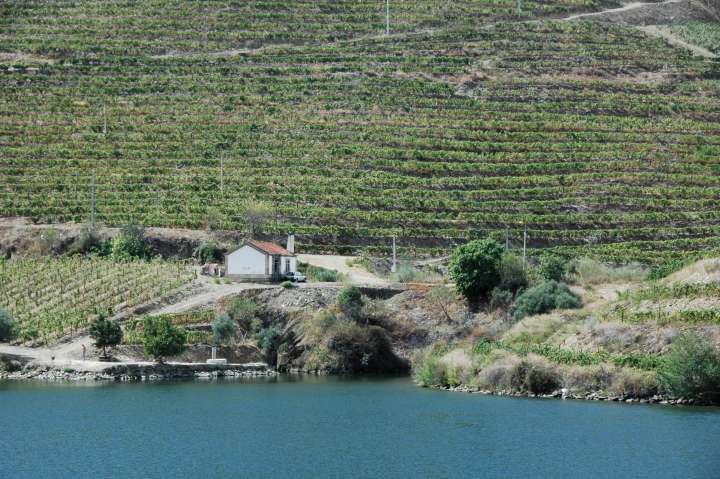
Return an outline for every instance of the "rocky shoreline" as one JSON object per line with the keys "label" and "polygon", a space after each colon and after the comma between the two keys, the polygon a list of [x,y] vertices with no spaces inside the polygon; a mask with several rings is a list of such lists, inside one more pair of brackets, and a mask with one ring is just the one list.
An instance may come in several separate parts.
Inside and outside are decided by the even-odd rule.
{"label": "rocky shoreline", "polygon": [[55,367],[47,365],[39,365],[29,364],[21,369],[11,372],[0,372],[0,380],[79,381],[156,381],[182,379],[204,379],[225,378],[270,377],[275,376],[277,372],[263,363],[234,364],[218,365],[184,363],[180,364],[176,363],[154,364],[150,363],[124,364],[110,364],[106,367],[98,370],[89,370],[75,369],[71,367]]}
{"label": "rocky shoreline", "polygon": [[571,400],[602,401],[647,404],[678,405],[706,405],[697,403],[692,399],[678,398],[672,398],[657,394],[650,397],[642,397],[622,396],[605,394],[600,392],[593,392],[585,394],[579,394],[570,392],[566,390],[558,390],[548,394],[535,394],[528,392],[505,390],[497,391],[476,389],[461,385],[456,387],[438,387],[434,389],[456,392],[501,396]]}

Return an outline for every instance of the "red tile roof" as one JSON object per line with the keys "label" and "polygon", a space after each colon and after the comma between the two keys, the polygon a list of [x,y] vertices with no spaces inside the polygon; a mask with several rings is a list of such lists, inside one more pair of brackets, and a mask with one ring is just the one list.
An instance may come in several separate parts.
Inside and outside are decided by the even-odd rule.
{"label": "red tile roof", "polygon": [[269,242],[254,240],[249,240],[247,243],[264,252],[271,255],[294,256],[294,254],[289,252],[288,250],[280,246],[273,243]]}

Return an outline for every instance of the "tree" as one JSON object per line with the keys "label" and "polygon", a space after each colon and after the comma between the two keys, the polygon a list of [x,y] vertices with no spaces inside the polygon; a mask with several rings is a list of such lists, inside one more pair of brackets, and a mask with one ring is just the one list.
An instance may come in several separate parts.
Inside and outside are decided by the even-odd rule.
{"label": "tree", "polygon": [[228,314],[223,313],[218,315],[217,315],[212,325],[212,329],[215,342],[218,344],[227,344],[237,337],[237,324],[232,320]]}
{"label": "tree", "polygon": [[451,256],[449,267],[449,274],[454,281],[457,291],[470,300],[475,300],[479,297],[487,295],[500,281],[499,265],[503,252],[502,246],[492,239],[485,239],[472,241],[455,249]]}
{"label": "tree", "polygon": [[14,332],[14,320],[11,314],[8,310],[0,308],[0,341],[7,341],[13,338]]}
{"label": "tree", "polygon": [[661,383],[668,392],[674,396],[692,399],[705,403],[720,402],[720,349],[708,340],[696,333],[688,333],[678,337],[673,341],[670,352],[666,357],[658,375]]}
{"label": "tree", "polygon": [[106,352],[106,348],[116,346],[122,342],[123,334],[120,324],[116,321],[109,320],[102,314],[90,324],[89,333],[94,342],[96,348],[102,348],[103,352],[103,356],[107,356]]}
{"label": "tree", "polygon": [[262,326],[257,317],[259,311],[259,307],[252,299],[246,298],[235,298],[230,304],[228,308],[228,313],[230,317],[239,327],[243,334],[243,340],[246,335],[254,333]]}
{"label": "tree", "polygon": [[244,217],[246,228],[246,233],[251,237],[261,234],[267,222],[274,216],[275,212],[273,206],[267,202],[255,200],[247,200],[240,205],[240,214]]}
{"label": "tree", "polygon": [[148,251],[147,244],[143,228],[135,224],[131,224],[123,227],[120,233],[112,240],[111,255],[112,259],[116,261],[129,261],[133,259],[145,259],[148,255]]}
{"label": "tree", "polygon": [[456,293],[446,286],[444,285],[439,285],[430,290],[427,296],[428,301],[443,314],[448,323],[453,321],[449,313],[450,308],[454,303],[456,299]]}
{"label": "tree", "polygon": [[197,256],[201,264],[208,263],[218,263],[223,261],[223,250],[219,247],[217,243],[213,241],[206,241],[200,245],[197,251]]}
{"label": "tree", "polygon": [[144,350],[146,354],[155,358],[157,362],[162,362],[164,356],[170,356],[178,354],[184,351],[187,336],[187,332],[182,328],[174,326],[167,318],[148,316],[143,320],[143,340]]}
{"label": "tree", "polygon": [[360,289],[352,285],[348,285],[339,292],[337,302],[338,307],[343,314],[349,319],[356,320],[360,317],[362,309],[364,303]]}
{"label": "tree", "polygon": [[540,275],[545,279],[549,281],[561,281],[566,273],[566,263],[564,259],[559,256],[552,254],[546,254],[541,257],[539,268]]}

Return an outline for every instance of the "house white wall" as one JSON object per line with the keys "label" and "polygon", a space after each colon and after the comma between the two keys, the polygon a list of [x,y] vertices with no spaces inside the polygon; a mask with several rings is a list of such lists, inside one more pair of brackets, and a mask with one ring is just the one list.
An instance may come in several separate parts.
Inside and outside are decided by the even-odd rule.
{"label": "house white wall", "polygon": [[[298,258],[294,257],[283,256],[281,260],[282,262],[282,270],[283,274],[285,274],[291,272],[297,272],[297,259]],[[288,260],[290,265],[290,269],[287,269],[287,264]]]}
{"label": "house white wall", "polygon": [[248,245],[245,245],[227,256],[227,275],[265,275],[269,273],[269,256]]}

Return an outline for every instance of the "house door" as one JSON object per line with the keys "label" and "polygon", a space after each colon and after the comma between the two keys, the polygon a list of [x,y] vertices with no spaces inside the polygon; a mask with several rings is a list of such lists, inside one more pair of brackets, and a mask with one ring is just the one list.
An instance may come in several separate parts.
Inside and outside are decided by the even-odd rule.
{"label": "house door", "polygon": [[279,276],[280,274],[280,257],[278,256],[273,256],[272,267],[272,275],[275,276]]}

